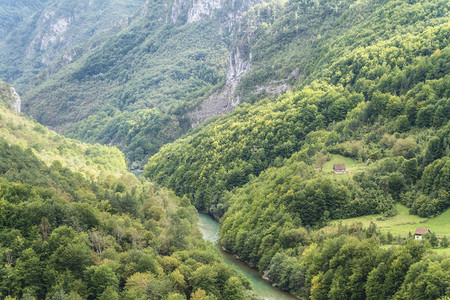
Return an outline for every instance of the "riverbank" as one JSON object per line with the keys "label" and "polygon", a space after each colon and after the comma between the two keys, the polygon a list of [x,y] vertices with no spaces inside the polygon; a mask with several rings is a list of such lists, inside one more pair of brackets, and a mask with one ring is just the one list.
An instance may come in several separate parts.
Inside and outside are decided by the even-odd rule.
{"label": "riverbank", "polygon": [[252,282],[256,294],[264,300],[297,300],[300,299],[291,294],[284,292],[272,285],[272,282],[263,278],[264,275],[260,273],[257,269],[253,268],[239,259],[233,254],[221,248],[218,242],[219,240],[219,223],[213,219],[213,217],[203,213],[198,213],[198,225],[204,239],[212,242],[217,245],[222,254],[222,258],[224,262],[240,272],[248,279]]}

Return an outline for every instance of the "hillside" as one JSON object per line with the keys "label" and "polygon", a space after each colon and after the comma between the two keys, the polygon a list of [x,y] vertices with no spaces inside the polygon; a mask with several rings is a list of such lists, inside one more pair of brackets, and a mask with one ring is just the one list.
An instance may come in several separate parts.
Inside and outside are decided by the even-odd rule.
{"label": "hillside", "polygon": [[[62,56],[27,85],[22,107],[37,120],[70,137],[117,147],[90,145],[65,138],[20,114],[18,97],[9,85],[0,83],[0,97],[6,108],[0,108],[0,152],[0,252],[0,295],[18,297],[112,299],[254,299],[249,282],[220,262],[212,245],[201,241],[195,222],[195,208],[220,219],[220,243],[223,248],[255,268],[282,289],[304,299],[443,299],[450,296],[450,266],[447,216],[450,210],[450,32],[448,0],[331,0],[309,1],[287,0],[199,0],[149,1],[125,24],[94,36],[76,49],[85,49],[65,62]],[[409,233],[417,226],[432,229],[420,242]],[[139,180],[125,171],[125,160],[135,170],[147,163]],[[345,174],[333,173],[334,164],[345,164]]]}
{"label": "hillside", "polygon": [[97,145],[90,145],[65,138],[5,107],[5,103],[11,102],[11,86],[0,81],[0,299],[169,299],[173,300],[214,298],[219,299],[257,299],[251,292],[250,282],[222,262],[217,247],[203,241],[197,227],[197,212],[187,198],[180,199],[171,192],[145,180],[138,181],[134,175],[127,173],[123,155],[118,149]]}
{"label": "hillside", "polygon": [[39,159],[43,161],[49,166],[55,161],[60,161],[66,167],[75,172],[80,172],[86,175],[90,179],[105,179],[109,174],[122,175],[127,173],[127,169],[124,156],[117,148],[104,146],[99,144],[88,144],[82,143],[76,140],[66,138],[34,121],[29,120],[25,115],[16,113],[14,109],[15,100],[12,95],[11,86],[5,83],[0,81],[0,135],[2,139],[10,144],[20,145],[24,149],[30,149]]}
{"label": "hillside", "polygon": [[425,218],[410,214],[409,209],[405,206],[401,204],[397,204],[396,209],[397,212],[395,216],[390,217],[386,217],[383,215],[370,215],[348,219],[338,220],[331,222],[332,226],[340,223],[345,226],[361,222],[364,227],[369,227],[371,222],[377,224],[377,227],[381,232],[386,233],[390,232],[394,237],[403,236],[407,236],[410,234],[414,234],[415,229],[421,227],[425,227],[429,229],[439,237],[446,237],[450,236],[450,210],[448,209],[444,212],[436,217],[432,218]]}
{"label": "hillside", "polygon": [[322,76],[334,61],[348,52],[400,34],[423,32],[427,27],[442,24],[446,19],[448,8],[446,1],[410,3],[384,1],[380,2],[360,1],[315,1],[306,2],[273,0],[269,1],[182,1],[158,3],[149,2],[143,9],[141,15],[120,32],[111,34],[82,55],[75,57],[69,65],[53,68],[30,86],[24,96],[24,110],[35,117],[38,121],[72,137],[91,142],[117,145],[125,154],[134,168],[139,168],[166,143],[173,141],[208,118],[232,110],[241,102],[254,102],[267,96],[272,99],[292,87],[307,84]]}
{"label": "hillside", "polygon": [[85,0],[77,1],[76,4],[72,1],[41,0],[37,1],[20,0],[18,1],[3,1],[0,10],[0,31],[2,38],[0,42],[0,78],[5,81],[13,83],[18,90],[23,94],[29,82],[44,69],[54,65],[55,61],[62,56],[63,63],[67,64],[76,56],[81,54],[84,50],[79,46],[95,35],[100,34],[107,30],[112,30],[121,23],[127,23],[127,18],[134,14],[146,0],[135,0],[129,1],[115,0],[93,1]]}
{"label": "hillside", "polygon": [[[148,158],[164,144],[174,140],[191,128],[191,119],[186,115],[213,93],[224,87],[235,91],[234,82],[245,69],[245,61],[233,45],[233,36],[242,30],[238,25],[241,15],[260,1],[184,1],[148,1],[131,24],[119,32],[111,34],[89,51],[76,57],[67,65],[57,69],[48,77],[43,75],[30,86],[24,96],[24,111],[35,117],[38,121],[70,136],[91,142],[116,145],[125,152],[131,163],[141,168]],[[226,97],[210,107],[213,115],[232,110],[236,103]]]}
{"label": "hillside", "polygon": [[14,28],[25,18],[30,15],[33,11],[43,7],[47,0],[33,1],[21,0],[16,1],[5,1],[0,9],[1,19],[3,20],[0,26],[0,33],[4,36]]}
{"label": "hillside", "polygon": [[[446,144],[438,144],[441,150],[425,159],[427,144],[448,121],[448,37],[449,27],[446,19],[435,18],[429,13],[430,27],[419,30],[416,34],[408,33],[402,34],[403,26],[398,26],[398,34],[382,40],[375,40],[377,31],[373,31],[374,44],[354,49],[340,50],[348,53],[335,59],[328,69],[319,68],[324,75],[309,85],[300,85],[275,100],[267,98],[252,105],[244,104],[228,115],[210,123],[172,144],[164,146],[158,154],[151,158],[146,169],[147,176],[165,184],[179,193],[189,195],[198,207],[205,209],[220,202],[222,194],[246,183],[254,176],[271,166],[279,166],[294,153],[303,149],[299,154],[304,156],[307,164],[313,164],[314,155],[321,151],[357,158],[361,161],[376,160],[391,156],[403,156],[409,159],[416,157],[423,166],[445,153]],[[388,11],[392,16],[384,22],[404,21],[403,15],[409,11],[410,4],[404,4],[405,8]],[[440,136],[444,142],[446,134],[444,130]],[[438,1],[434,1],[435,6],[444,5]],[[434,26],[439,19],[442,25]],[[373,15],[378,16],[381,11],[376,11]],[[422,7],[418,1],[414,6]],[[170,154],[170,160],[165,159]]]}
{"label": "hillside", "polygon": [[[359,1],[339,7],[319,41],[311,41],[311,52],[297,53],[295,47],[282,48],[285,59],[298,59],[304,76],[287,92],[277,98],[254,99],[221,118],[214,120],[173,143],[165,145],[147,164],[143,175],[173,189],[177,194],[189,196],[196,207],[221,217],[221,245],[255,266],[283,288],[303,297],[318,299],[368,298],[373,299],[400,299],[422,295],[432,299],[448,295],[448,278],[420,285],[424,277],[416,275],[417,268],[430,273],[448,274],[448,260],[426,253],[427,245],[414,242],[406,234],[397,238],[405,244],[400,249],[385,249],[378,246],[393,243],[392,237],[372,226],[349,225],[329,231],[320,229],[331,220],[378,214],[390,217],[396,214],[396,203],[407,205],[410,213],[423,217],[434,217],[450,208],[449,190],[450,66],[448,3],[440,1]],[[320,1],[320,8],[311,3],[312,16],[306,15],[301,24],[312,23],[317,15],[325,16],[328,2]],[[330,173],[328,161],[349,164],[348,174],[338,175]],[[273,36],[295,29],[282,21],[273,23]],[[285,60],[273,60],[277,71],[283,71],[282,64],[295,65]],[[260,49],[268,49],[264,60],[277,52],[268,44]],[[299,37],[308,38],[308,31],[299,30]],[[241,87],[249,91],[257,80]],[[428,246],[439,247],[433,236]],[[268,77],[277,79],[280,73],[269,73]],[[354,18],[361,12],[366,15],[362,18]],[[435,287],[442,290],[429,294]],[[281,43],[272,43],[277,48]]]}

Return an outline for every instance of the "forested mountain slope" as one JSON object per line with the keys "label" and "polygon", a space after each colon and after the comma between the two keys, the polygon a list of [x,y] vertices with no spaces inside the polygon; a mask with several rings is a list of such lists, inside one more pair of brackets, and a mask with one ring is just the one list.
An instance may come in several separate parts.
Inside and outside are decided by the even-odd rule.
{"label": "forested mountain slope", "polygon": [[47,71],[30,87],[24,97],[25,103],[24,109],[39,121],[71,136],[92,142],[111,143],[123,150],[135,168],[139,168],[164,144],[174,140],[207,117],[230,111],[240,102],[253,102],[266,96],[276,95],[291,87],[308,83],[321,76],[334,60],[348,52],[395,35],[422,31],[428,26],[441,24],[448,14],[448,4],[444,1],[419,2],[381,1],[250,1],[180,1],[156,3],[151,1],[142,9],[142,13],[127,27],[118,33],[113,33],[101,42],[90,44],[91,50],[77,56],[66,66],[58,64]]}
{"label": "forested mountain slope", "polygon": [[139,181],[134,175],[127,173],[123,155],[118,149],[97,145],[88,145],[62,137],[35,122],[30,121],[4,105],[12,101],[10,86],[0,82],[0,298],[13,299],[169,299],[173,300],[200,299],[256,299],[251,293],[250,283],[221,261],[217,248],[203,241],[196,226],[197,212],[187,198],[180,199],[171,192],[145,180]]}
{"label": "forested mountain slope", "polygon": [[34,121],[29,120],[26,116],[16,113],[14,109],[14,105],[16,100],[12,95],[13,91],[10,85],[0,81],[0,132],[1,138],[10,144],[18,144],[25,148],[29,149],[49,166],[56,160],[60,161],[65,166],[75,172],[80,172],[86,175],[90,179],[104,179],[109,174],[121,175],[125,174],[127,169],[124,155],[117,148],[104,146],[99,144],[88,144],[82,143],[76,140],[66,138]]}
{"label": "forested mountain slope", "polygon": [[[124,172],[124,158],[117,149],[84,145],[62,137],[5,109],[1,109],[2,134],[7,141],[0,141],[0,222],[1,296],[23,297],[126,299],[145,298],[168,299],[205,298],[205,293],[212,299],[251,299],[248,282],[220,263],[211,245],[203,244],[195,227],[194,206],[221,218],[221,242],[224,247],[256,267],[279,286],[299,296],[312,299],[436,299],[450,296],[450,259],[429,251],[429,247],[448,246],[448,238],[431,233],[422,243],[408,236],[394,236],[377,231],[376,225],[326,226],[330,220],[375,214],[392,217],[400,203],[419,216],[434,217],[450,208],[450,93],[449,2],[442,0],[385,0],[257,1],[176,0],[147,2],[129,25],[88,41],[84,51],[65,64],[64,57],[30,84],[25,99],[25,110],[44,123],[77,138],[120,146],[137,168],[152,154],[141,181]],[[231,110],[239,101],[244,102],[232,112],[189,131],[196,119]],[[333,164],[346,162],[346,175],[330,173]],[[145,180],[147,178],[174,190],[181,199]],[[1,97],[11,94],[10,87],[2,83]],[[16,99],[3,101],[11,108]],[[72,153],[82,162],[78,168]],[[173,143],[161,146],[185,134]]]}
{"label": "forested mountain slope", "polygon": [[[210,123],[172,144],[164,146],[159,153],[150,160],[146,170],[146,175],[166,184],[179,193],[189,195],[198,207],[205,209],[220,202],[224,192],[243,185],[253,177],[269,167],[283,164],[284,160],[316,139],[327,141],[326,146],[337,148],[333,151],[364,160],[377,160],[390,155],[391,144],[387,142],[388,149],[380,149],[383,134],[394,135],[393,143],[399,138],[406,138],[414,133],[426,140],[413,142],[421,147],[407,158],[424,155],[426,144],[432,135],[431,131],[446,125],[448,121],[448,86],[449,54],[448,41],[449,29],[447,15],[435,17],[432,12],[448,10],[448,4],[438,1],[426,2],[430,10],[423,14],[431,26],[422,26],[412,33],[403,33],[404,28],[416,22],[408,23],[406,17],[411,10],[423,10],[423,3],[419,1],[413,4],[389,0],[387,5],[381,7],[372,14],[377,17],[382,13],[391,17],[378,20],[391,24],[398,22],[397,33],[392,32],[390,37],[383,39],[376,30],[372,30],[372,43],[368,46],[339,50],[346,55],[339,55],[328,62],[330,66],[324,70],[320,64],[316,72],[323,74],[309,85],[298,85],[291,91],[274,100],[264,99],[252,105],[244,104],[228,115]],[[360,34],[356,29],[344,39],[350,45]],[[314,147],[310,149],[306,146],[307,158],[311,159],[320,148]],[[340,150],[349,145],[356,147],[356,150]],[[376,28],[382,25],[378,22],[369,23]],[[321,134],[330,137],[328,142]],[[170,159],[165,158],[170,153]]]}
{"label": "forested mountain slope", "polygon": [[[174,140],[190,128],[190,121],[186,114],[212,93],[223,87],[227,80],[227,69],[231,80],[242,72],[243,59],[237,54],[231,57],[228,52],[233,50],[232,36],[239,31],[238,20],[249,8],[262,1],[148,1],[134,21],[126,28],[98,44],[90,51],[73,59],[69,65],[59,68],[48,78],[45,74],[30,87],[24,97],[24,110],[40,122],[74,137],[89,141],[118,145],[137,166],[142,166],[146,158],[158,151],[163,144]],[[216,107],[219,113],[232,109],[234,104],[226,99]]]}
{"label": "forested mountain slope", "polygon": [[15,1],[4,1],[1,6],[0,11],[2,21],[0,25],[0,33],[4,36],[6,35],[21,22],[25,18],[30,15],[36,10],[40,9],[48,1],[46,0],[31,1],[25,0],[19,0]]}
{"label": "forested mountain slope", "polygon": [[[445,1],[351,1],[287,1],[280,11],[268,6],[249,14],[247,23],[262,22],[253,36],[248,51],[252,57],[251,61],[252,67],[240,83],[239,91],[243,94],[261,91],[261,87],[270,86],[270,82],[275,83],[287,82],[291,85],[303,85],[323,76],[325,71],[339,58],[361,47],[366,47],[380,41],[385,40],[397,35],[419,33],[429,27],[442,24],[447,22],[449,6]],[[262,19],[262,16],[268,16],[272,18]]]}
{"label": "forested mountain slope", "polygon": [[43,0],[36,1],[24,0],[18,1],[3,1],[0,10],[0,32],[2,37],[0,41],[0,78],[5,81],[13,83],[18,90],[23,94],[29,82],[42,70],[53,65],[56,59],[63,55],[62,63],[68,63],[83,51],[79,46],[95,35],[117,26],[122,22],[127,23],[126,18],[134,14],[146,0],[133,0],[129,1],[115,0],[92,1],[86,0],[77,1]]}
{"label": "forested mountain slope", "polygon": [[[226,116],[212,121],[176,142],[164,146],[149,162],[144,171],[144,175],[173,189],[180,195],[188,195],[198,208],[221,216],[221,239],[223,246],[243,259],[255,265],[283,288],[301,296],[316,299],[370,298],[375,299],[424,297],[431,299],[448,296],[449,280],[449,261],[426,252],[427,245],[408,240],[398,249],[381,249],[378,244],[392,244],[392,238],[381,235],[375,228],[365,229],[358,227],[318,230],[330,220],[379,213],[389,216],[395,215],[395,203],[404,203],[414,215],[433,217],[450,208],[450,159],[450,101],[450,63],[448,3],[443,1],[357,1],[338,17],[336,23],[343,27],[329,27],[329,35],[322,33],[321,47],[313,48],[311,54],[298,53],[305,77],[290,91],[275,99],[266,98],[251,104],[244,104]],[[347,174],[339,175],[319,170],[329,161],[333,163],[348,162]],[[362,5],[367,9],[365,18],[355,18]],[[439,273],[443,278],[427,280]],[[289,48],[286,53],[295,53],[295,48]],[[406,237],[397,237],[400,244]],[[342,32],[337,37],[332,32]],[[279,61],[279,67],[287,61]]]}

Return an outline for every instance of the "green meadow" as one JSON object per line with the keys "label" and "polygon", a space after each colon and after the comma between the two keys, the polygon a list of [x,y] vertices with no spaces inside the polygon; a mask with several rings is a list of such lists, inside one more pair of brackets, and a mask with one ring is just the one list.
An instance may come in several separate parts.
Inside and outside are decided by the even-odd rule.
{"label": "green meadow", "polygon": [[351,173],[352,171],[356,171],[361,170],[367,167],[366,163],[358,162],[358,161],[348,157],[345,157],[341,155],[331,155],[331,159],[324,164],[322,168],[323,173],[324,172],[329,172],[333,171],[333,166],[334,164],[343,163],[345,164],[347,173]]}
{"label": "green meadow", "polygon": [[332,225],[341,222],[344,224],[349,224],[361,222],[365,228],[372,222],[376,224],[378,229],[382,232],[390,232],[395,236],[399,235],[403,236],[407,236],[409,233],[414,234],[415,229],[419,227],[427,228],[438,236],[450,236],[450,209],[447,210],[439,216],[432,218],[424,218],[414,215],[410,215],[407,207],[401,204],[397,204],[397,214],[392,217],[385,217],[382,215],[371,215],[360,217],[338,220],[332,222]]}
{"label": "green meadow", "polygon": [[444,256],[449,256],[450,258],[450,247],[446,248],[439,248],[433,249],[433,251],[439,254],[446,255]]}

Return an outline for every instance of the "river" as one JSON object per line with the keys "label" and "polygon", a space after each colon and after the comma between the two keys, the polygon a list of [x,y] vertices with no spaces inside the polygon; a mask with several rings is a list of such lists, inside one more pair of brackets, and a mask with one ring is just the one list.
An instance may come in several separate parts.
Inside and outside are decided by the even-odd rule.
{"label": "river", "polygon": [[[220,249],[223,261],[241,273],[252,282],[254,290],[258,296],[265,300],[292,300],[297,298],[272,286],[270,282],[262,279],[260,273],[255,269],[250,267],[230,254]],[[219,223],[217,222],[207,214],[199,213],[198,216],[198,225],[204,239],[212,242],[218,246],[219,234]]]}

